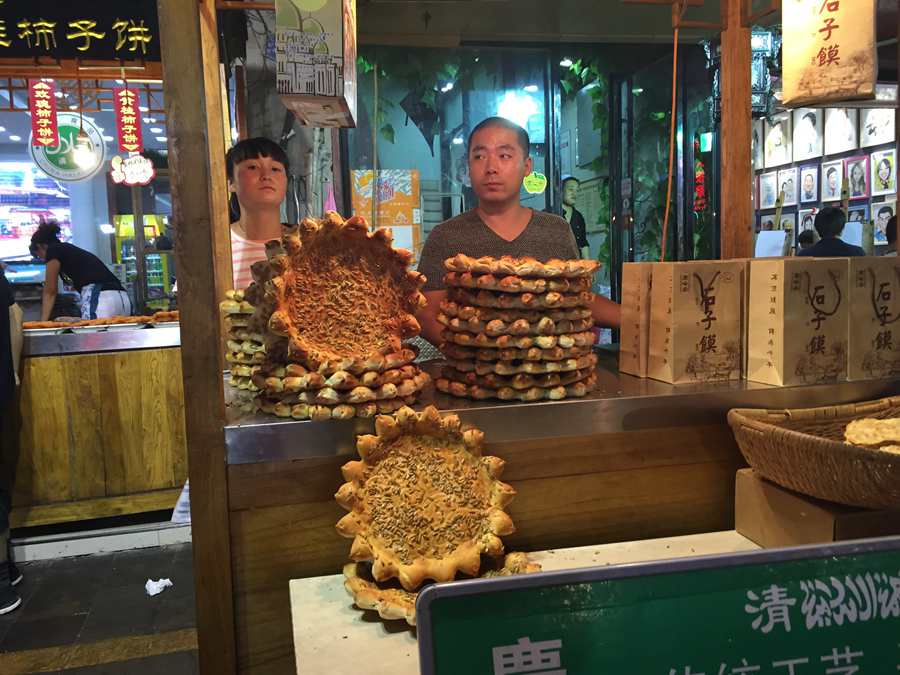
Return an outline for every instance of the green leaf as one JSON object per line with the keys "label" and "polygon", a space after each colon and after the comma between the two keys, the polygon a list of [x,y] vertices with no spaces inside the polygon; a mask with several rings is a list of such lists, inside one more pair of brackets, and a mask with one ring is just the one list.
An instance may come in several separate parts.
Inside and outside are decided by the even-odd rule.
{"label": "green leaf", "polygon": [[436,95],[434,90],[429,88],[424,92],[420,98],[421,102],[432,108],[435,106]]}
{"label": "green leaf", "polygon": [[572,83],[566,80],[561,80],[560,84],[566,95],[570,96],[573,92],[573,87]]}
{"label": "green leaf", "polygon": [[391,124],[384,124],[380,129],[380,135],[386,140],[393,144],[395,141],[395,130]]}

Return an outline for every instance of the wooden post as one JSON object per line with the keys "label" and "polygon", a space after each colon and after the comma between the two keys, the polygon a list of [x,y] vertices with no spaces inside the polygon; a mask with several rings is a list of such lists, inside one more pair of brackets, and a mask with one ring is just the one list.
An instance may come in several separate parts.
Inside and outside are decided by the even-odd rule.
{"label": "wooden post", "polygon": [[224,159],[224,146],[215,8],[211,1],[158,0],[170,171],[173,196],[174,243],[177,258],[185,412],[190,485],[200,671],[225,675],[236,671],[235,636],[224,437],[223,361],[218,303],[225,289],[232,287]]}
{"label": "wooden post", "polygon": [[751,55],[750,30],[742,25],[742,0],[722,0],[721,89],[721,175],[720,238],[722,259],[752,257],[753,238],[751,202],[752,169],[751,164]]}

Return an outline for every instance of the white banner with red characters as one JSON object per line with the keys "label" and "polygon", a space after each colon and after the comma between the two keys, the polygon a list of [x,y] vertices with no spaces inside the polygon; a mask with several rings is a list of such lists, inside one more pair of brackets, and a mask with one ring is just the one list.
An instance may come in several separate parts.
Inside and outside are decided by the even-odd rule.
{"label": "white banner with red characters", "polygon": [[783,42],[782,60],[783,74],[783,104],[788,107],[803,105],[809,106],[841,101],[874,99],[877,68],[875,41],[875,0],[782,0]]}
{"label": "white banner with red characters", "polygon": [[59,145],[59,137],[54,82],[40,79],[32,79],[28,81],[29,87],[29,107],[31,116],[32,134],[32,145],[43,147],[55,147]]}
{"label": "white banner with red characters", "polygon": [[121,87],[113,88],[113,94],[119,145],[120,152],[137,153],[143,151],[139,104],[139,99],[137,90]]}

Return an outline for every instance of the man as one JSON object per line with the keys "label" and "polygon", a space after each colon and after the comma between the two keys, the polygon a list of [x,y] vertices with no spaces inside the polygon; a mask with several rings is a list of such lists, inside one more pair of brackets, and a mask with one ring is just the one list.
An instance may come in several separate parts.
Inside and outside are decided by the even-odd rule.
{"label": "man", "polygon": [[881,232],[885,232],[887,224],[894,214],[892,206],[882,206],[878,209],[876,218],[875,229],[876,233]]}
{"label": "man", "polygon": [[[446,297],[444,259],[460,253],[475,257],[486,256],[530,256],[541,260],[578,258],[579,251],[569,223],[558,216],[523,207],[519,198],[522,181],[532,170],[532,160],[529,155],[529,139],[526,130],[503,118],[493,117],[480,122],[473,130],[468,139],[468,161],[470,180],[478,201],[478,207],[437,225],[425,241],[418,268],[427,278],[424,290],[428,303],[417,315],[422,327],[422,336],[433,344],[439,344],[442,326],[436,319],[441,301]],[[592,307],[595,322],[603,326],[618,327],[620,322],[619,305],[606,298],[594,295]]]}
{"label": "man", "polygon": [[840,197],[840,187],[838,184],[838,171],[834,166],[828,169],[826,174],[827,192],[823,199],[836,199]]}
{"label": "man", "polygon": [[889,220],[885,229],[888,246],[883,255],[895,257],[897,256],[897,215],[893,215]]}
{"label": "man", "polygon": [[845,222],[845,217],[842,209],[835,207],[825,207],[818,212],[815,218],[814,226],[820,237],[820,241],[810,248],[799,251],[797,256],[824,257],[849,257],[866,256],[864,251],[861,247],[845,243],[839,238],[844,228]]}
{"label": "man", "polygon": [[15,418],[14,398],[17,381],[17,368],[22,346],[22,312],[12,296],[12,290],[0,266],[0,615],[13,611],[21,604],[21,599],[13,588],[22,578],[8,554],[9,530],[9,515],[11,507],[12,478],[15,467],[15,453],[10,451],[17,439],[15,425],[11,423]]}
{"label": "man", "polygon": [[569,223],[583,258],[587,258],[589,254],[589,243],[587,237],[585,220],[582,213],[575,208],[575,202],[580,181],[573,176],[565,176],[562,182],[562,214],[566,221]]}
{"label": "man", "polygon": [[814,175],[811,173],[806,173],[803,178],[803,196],[802,201],[807,202],[816,200]]}

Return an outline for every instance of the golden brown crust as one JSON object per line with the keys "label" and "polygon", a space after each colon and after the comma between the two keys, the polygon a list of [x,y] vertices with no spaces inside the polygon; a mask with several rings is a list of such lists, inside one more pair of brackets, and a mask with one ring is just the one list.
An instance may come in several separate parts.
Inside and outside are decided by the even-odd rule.
{"label": "golden brown crust", "polygon": [[589,331],[593,326],[593,319],[561,320],[557,321],[532,310],[526,310],[531,315],[527,318],[521,318],[508,322],[498,319],[483,321],[473,318],[466,320],[439,312],[436,318],[438,322],[445,326],[448,330],[456,332],[480,333],[489,337],[510,336],[548,336]]}
{"label": "golden brown crust", "polygon": [[500,275],[515,275],[525,277],[573,277],[592,276],[600,267],[600,263],[596,261],[584,260],[566,260],[552,259],[545,262],[540,262],[531,257],[515,258],[507,256],[499,258],[486,257],[474,258],[463,254],[459,254],[445,260],[444,266],[448,271]]}
{"label": "golden brown crust", "polygon": [[567,320],[578,320],[591,319],[593,312],[588,308],[550,309],[541,310],[537,315],[534,310],[520,309],[500,309],[480,307],[456,303],[450,300],[441,301],[440,309],[446,316],[456,318],[465,321],[473,320],[487,323],[495,320],[499,320],[505,323],[512,323],[523,319],[529,322],[534,322],[536,317],[547,318],[555,322]]}
{"label": "golden brown crust", "polygon": [[414,377],[394,383],[387,383],[377,387],[358,386],[348,390],[338,390],[325,386],[319,388],[295,390],[292,385],[292,380],[300,378],[284,378],[283,382],[291,389],[280,392],[275,391],[270,378],[257,374],[253,382],[270,397],[286,404],[306,403],[311,404],[336,405],[343,403],[357,404],[383,400],[412,397],[431,381],[427,373],[419,371]]}
{"label": "golden brown crust", "polygon": [[321,222],[306,218],[295,231],[286,233],[282,239],[283,255],[277,251],[271,260],[272,278],[265,281],[266,295],[273,302],[259,313],[273,309],[267,323],[270,332],[288,338],[288,359],[316,368],[336,361],[345,364],[341,369],[356,372],[380,369],[376,366],[388,354],[401,351],[401,339],[414,336],[420,329],[413,313],[425,302],[420,290],[425,280],[419,273],[407,269],[411,258],[409,252],[392,249],[390,230],[381,229],[371,234],[364,219],[356,216],[345,221],[331,211]]}
{"label": "golden brown crust", "polygon": [[442,369],[442,377],[450,381],[479,386],[490,389],[511,388],[518,390],[530,389],[534,387],[549,388],[562,385],[568,385],[585,379],[594,371],[589,368],[564,372],[545,373],[541,374],[518,373],[514,375],[499,375],[492,372],[484,374],[479,374],[473,371],[465,372],[448,366]]}
{"label": "golden brown crust", "polygon": [[475,291],[459,288],[449,288],[446,296],[452,301],[462,304],[493,308],[508,309],[514,308],[521,309],[530,309],[587,307],[591,301],[593,296],[590,292],[582,292],[567,294],[553,291],[540,294],[529,293],[513,294],[482,290]]}
{"label": "golden brown crust", "polygon": [[565,372],[596,367],[596,354],[589,354],[582,357],[566,359],[558,361],[523,361],[519,362],[493,361],[479,361],[447,359],[448,364],[455,369],[465,372],[473,372],[479,375],[494,373],[502,375],[513,375],[521,373],[534,374]]}
{"label": "golden brown crust", "polygon": [[526,278],[514,275],[502,276],[491,274],[475,274],[468,272],[448,272],[444,277],[443,281],[446,286],[480,290],[488,290],[506,293],[545,293],[551,291],[567,293],[587,291],[591,289],[592,280],[589,276],[574,278],[557,277],[543,278]]}
{"label": "golden brown crust", "polygon": [[333,419],[371,418],[381,414],[389,414],[415,402],[415,396],[356,404],[345,403],[334,405],[298,403],[293,404],[271,399],[265,396],[257,396],[255,400],[256,408],[260,411],[280,417],[301,420],[323,421]]}
{"label": "golden brown crust", "polygon": [[406,380],[419,378],[422,373],[415,365],[407,365],[382,372],[370,371],[355,375],[347,371],[339,371],[327,376],[317,373],[311,373],[306,369],[296,364],[291,364],[286,367],[268,367],[261,370],[258,375],[260,387],[269,394],[295,393],[306,390],[320,389],[326,387],[339,391],[347,391],[360,387],[378,388],[388,384],[396,385]]}
{"label": "golden brown crust", "polygon": [[596,384],[596,377],[592,372],[586,379],[567,385],[560,385],[548,388],[536,387],[525,389],[517,389],[510,387],[502,387],[498,389],[488,388],[478,385],[452,381],[445,378],[438,378],[435,382],[436,388],[440,391],[454,396],[478,400],[491,399],[527,401],[554,400],[584,396],[592,390]]}
{"label": "golden brown crust", "polygon": [[442,340],[447,343],[470,347],[504,349],[510,348],[521,349],[529,349],[535,347],[541,349],[551,349],[558,347],[565,349],[576,347],[589,347],[593,345],[596,338],[593,332],[589,331],[571,334],[547,335],[540,335],[536,336],[526,335],[519,336],[509,335],[490,336],[484,333],[472,333],[460,331],[444,330],[441,334]]}
{"label": "golden brown crust", "polygon": [[416,590],[425,579],[450,582],[459,571],[472,575],[478,574],[482,554],[499,555],[504,548],[499,536],[514,532],[512,521],[503,509],[515,494],[511,487],[497,480],[504,464],[499,458],[481,457],[483,434],[475,428],[463,428],[456,415],[441,416],[431,405],[420,413],[404,407],[392,416],[381,416],[376,419],[376,434],[358,437],[357,448],[362,461],[347,462],[342,469],[346,482],[334,497],[349,513],[336,524],[339,533],[354,540],[350,553],[352,561],[373,561],[372,574],[379,581],[397,577],[405,590]]}
{"label": "golden brown crust", "polygon": [[590,346],[564,348],[559,346],[545,349],[534,347],[523,349],[513,348],[471,348],[445,342],[439,346],[440,351],[449,359],[462,359],[484,361],[513,361],[517,360],[534,361],[557,361],[585,356],[591,353],[592,347]]}

